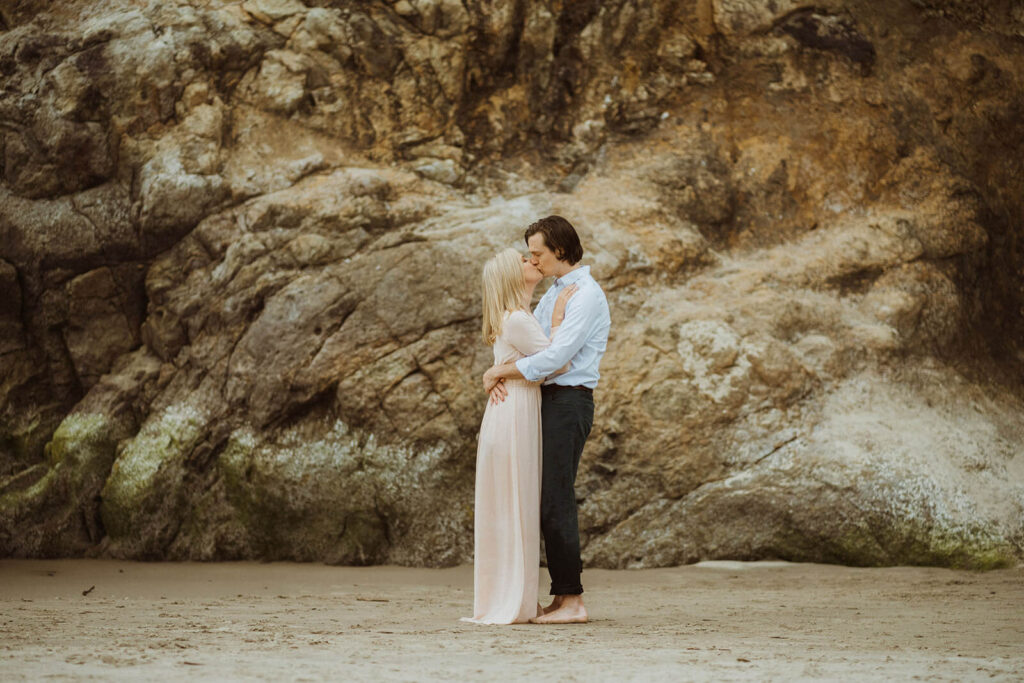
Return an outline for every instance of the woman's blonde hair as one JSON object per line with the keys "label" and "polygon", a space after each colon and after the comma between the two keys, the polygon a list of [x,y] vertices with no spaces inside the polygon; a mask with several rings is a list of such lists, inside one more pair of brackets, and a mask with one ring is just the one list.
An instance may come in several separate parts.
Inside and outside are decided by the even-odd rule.
{"label": "woman's blonde hair", "polygon": [[482,274],[482,288],[483,312],[482,335],[485,343],[491,345],[501,333],[503,320],[506,313],[523,309],[526,290],[526,285],[522,269],[522,256],[512,247],[500,252],[485,263]]}

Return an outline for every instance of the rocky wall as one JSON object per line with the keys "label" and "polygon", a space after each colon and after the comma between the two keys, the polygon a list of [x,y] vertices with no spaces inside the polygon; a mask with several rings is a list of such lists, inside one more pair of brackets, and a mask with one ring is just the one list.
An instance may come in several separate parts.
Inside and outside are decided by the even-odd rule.
{"label": "rocky wall", "polygon": [[614,327],[596,396],[598,412],[577,483],[586,566],[660,566],[717,558],[991,567],[1018,562],[1024,548],[1024,245],[1024,89],[1024,13],[1013,3],[704,0],[599,2],[406,0],[369,2],[284,0],[140,2],[103,0],[70,3],[0,2],[0,553],[10,556],[95,555],[152,559],[284,559],[436,566],[471,561],[473,461],[489,350],[479,343],[479,266],[495,249],[520,245],[523,227],[550,212],[568,216],[582,234],[587,262],[608,293]]}

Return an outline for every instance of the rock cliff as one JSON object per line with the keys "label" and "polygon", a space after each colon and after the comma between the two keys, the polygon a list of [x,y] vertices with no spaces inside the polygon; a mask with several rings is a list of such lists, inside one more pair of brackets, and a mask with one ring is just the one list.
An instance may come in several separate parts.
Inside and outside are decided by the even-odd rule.
{"label": "rock cliff", "polygon": [[491,353],[479,343],[479,265],[496,249],[521,245],[522,228],[550,212],[567,216],[582,233],[588,263],[608,294],[614,326],[596,397],[597,415],[577,483],[586,566],[660,566],[717,558],[992,567],[1020,561],[1024,547],[1024,9],[1013,1],[579,0],[426,0],[68,1],[2,0],[0,7],[0,554],[11,556],[97,555],[149,559],[282,559],[442,566],[471,560],[474,441],[484,401],[478,384]]}

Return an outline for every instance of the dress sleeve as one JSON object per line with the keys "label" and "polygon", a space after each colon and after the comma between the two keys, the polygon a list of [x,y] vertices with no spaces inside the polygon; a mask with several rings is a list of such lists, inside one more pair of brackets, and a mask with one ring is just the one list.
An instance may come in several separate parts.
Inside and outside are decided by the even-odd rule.
{"label": "dress sleeve", "polygon": [[526,356],[531,355],[545,348],[550,344],[550,340],[543,332],[540,325],[532,315],[522,311],[516,311],[511,314],[504,324],[503,335],[508,343],[520,353]]}

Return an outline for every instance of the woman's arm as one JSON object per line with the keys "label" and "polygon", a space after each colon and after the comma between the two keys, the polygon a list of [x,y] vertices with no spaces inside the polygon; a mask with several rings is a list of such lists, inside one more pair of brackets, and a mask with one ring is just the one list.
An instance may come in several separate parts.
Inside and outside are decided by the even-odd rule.
{"label": "woman's arm", "polygon": [[557,297],[552,311],[551,330],[551,338],[554,338],[556,329],[560,326],[564,319],[565,315],[565,310],[568,302],[576,292],[578,288],[574,282],[568,286],[559,293]]}
{"label": "woman's arm", "polygon": [[[553,308],[550,339],[554,340],[557,332],[564,318],[566,305],[578,289],[577,285],[574,283],[568,286],[559,293]],[[569,370],[571,366],[571,360],[561,368],[552,373],[552,376],[563,374]]]}

